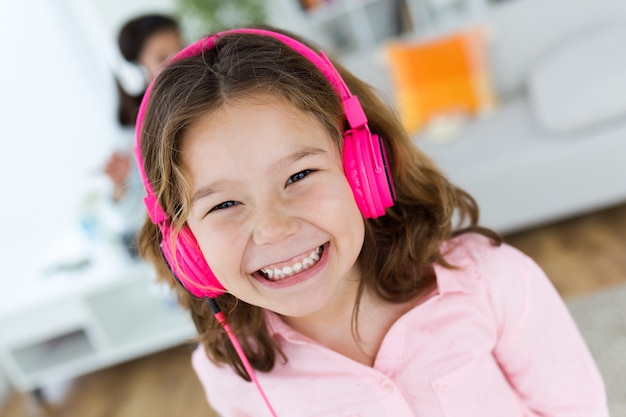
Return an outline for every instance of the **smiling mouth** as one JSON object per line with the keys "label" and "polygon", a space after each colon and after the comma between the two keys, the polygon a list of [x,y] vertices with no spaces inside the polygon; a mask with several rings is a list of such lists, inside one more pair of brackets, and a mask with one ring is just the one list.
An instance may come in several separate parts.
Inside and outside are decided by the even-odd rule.
{"label": "smiling mouth", "polygon": [[264,278],[270,281],[278,281],[282,279],[290,277],[309,269],[318,263],[321,257],[325,247],[320,246],[309,253],[296,257],[287,262],[273,265],[269,265],[259,270],[258,273]]}

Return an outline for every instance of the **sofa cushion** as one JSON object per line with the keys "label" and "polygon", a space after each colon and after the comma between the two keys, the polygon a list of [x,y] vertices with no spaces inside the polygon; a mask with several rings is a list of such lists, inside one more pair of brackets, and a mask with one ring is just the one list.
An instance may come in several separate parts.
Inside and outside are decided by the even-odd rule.
{"label": "sofa cushion", "polygon": [[596,29],[563,46],[546,57],[529,72],[527,80],[528,95],[532,110],[537,121],[542,127],[554,132],[566,133],[604,123],[621,116],[626,116],[626,56],[624,52],[626,43],[626,20]]}
{"label": "sofa cushion", "polygon": [[539,127],[535,122],[528,101],[522,95],[502,102],[492,118],[469,121],[463,133],[457,140],[444,144],[416,141],[416,145],[429,154],[452,182],[471,194],[476,200],[481,210],[481,224],[502,233],[508,233],[539,224],[626,201],[626,166],[623,161],[626,150],[626,118],[613,123],[571,133],[566,136],[569,140],[552,140],[560,135]]}
{"label": "sofa cushion", "polygon": [[402,122],[407,130],[413,133],[424,127],[431,121],[455,114],[472,115],[493,109],[495,101],[487,57],[485,32],[482,28],[476,27],[432,39],[390,42],[387,46],[390,72],[393,83],[396,103]]}
{"label": "sofa cushion", "polygon": [[496,2],[488,7],[481,21],[490,28],[493,34],[489,52],[494,78],[494,84],[500,98],[504,100],[514,97],[523,92],[529,70],[558,47],[574,37],[605,24],[612,19],[626,18],[626,0],[511,0]]}

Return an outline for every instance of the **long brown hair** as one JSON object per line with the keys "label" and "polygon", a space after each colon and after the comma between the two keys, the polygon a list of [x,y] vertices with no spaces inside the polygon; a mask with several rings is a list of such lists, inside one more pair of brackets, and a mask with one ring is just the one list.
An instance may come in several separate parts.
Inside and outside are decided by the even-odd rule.
{"label": "long brown hair", "polygon": [[[341,102],[328,81],[312,63],[274,38],[259,35],[232,33],[220,37],[212,48],[200,55],[174,62],[162,71],[155,81],[143,125],[141,147],[146,173],[173,227],[178,229],[184,225],[190,208],[191,185],[186,177],[180,154],[181,143],[189,126],[202,115],[217,109],[234,99],[260,93],[280,96],[296,107],[317,117],[341,147],[341,135],[345,121]],[[441,243],[460,233],[475,230],[497,239],[497,235],[478,226],[478,208],[471,196],[451,184],[427,156],[413,145],[394,113],[372,88],[335,63],[336,68],[350,89],[359,99],[369,120],[370,130],[384,138],[395,187],[396,201],[383,217],[366,221],[365,241],[358,260],[363,274],[353,315],[356,321],[360,296],[366,287],[388,302],[397,303],[409,300],[434,281],[433,274],[423,273],[435,263],[450,267],[440,250]],[[162,238],[158,227],[147,221],[140,233],[141,254],[155,264],[160,277],[177,290],[181,305],[189,309],[199,334],[198,338],[214,362],[229,364],[243,379],[248,377],[227,337],[218,324],[205,300],[196,299],[177,284],[162,256],[159,245]],[[239,300],[228,293],[215,298],[254,368],[269,372],[282,352],[267,330],[262,309]],[[452,224],[455,217],[459,224]]]}

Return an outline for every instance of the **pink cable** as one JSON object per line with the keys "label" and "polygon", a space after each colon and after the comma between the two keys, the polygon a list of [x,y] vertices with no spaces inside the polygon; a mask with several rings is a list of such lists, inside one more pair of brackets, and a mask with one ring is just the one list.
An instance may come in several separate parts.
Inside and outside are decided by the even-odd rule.
{"label": "pink cable", "polygon": [[215,312],[215,317],[225,330],[243,364],[246,371],[257,388],[273,417],[277,417],[277,415],[268,399],[257,378],[255,373],[244,352],[240,344],[225,319],[221,311],[216,313]]}

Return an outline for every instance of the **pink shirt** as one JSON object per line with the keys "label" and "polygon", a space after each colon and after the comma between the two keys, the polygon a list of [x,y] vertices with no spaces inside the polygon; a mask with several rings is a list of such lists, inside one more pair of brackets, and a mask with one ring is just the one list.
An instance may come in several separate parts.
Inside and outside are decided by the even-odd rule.
{"label": "pink shirt", "polygon": [[[603,381],[589,352],[563,302],[541,269],[530,259],[510,246],[493,247],[484,237],[467,235],[454,240],[460,244],[445,258],[462,269],[452,270],[436,265],[438,292],[398,319],[383,340],[373,367],[362,365],[315,342],[292,329],[273,313],[267,314],[270,330],[279,340],[289,362],[279,361],[269,374],[257,372],[257,376],[277,414],[282,417],[326,416],[397,417],[604,417],[608,415]],[[192,362],[212,407],[223,417],[246,416],[270,416],[266,406],[252,383],[245,382],[226,366],[218,367],[208,360],[200,346],[193,354]]]}

